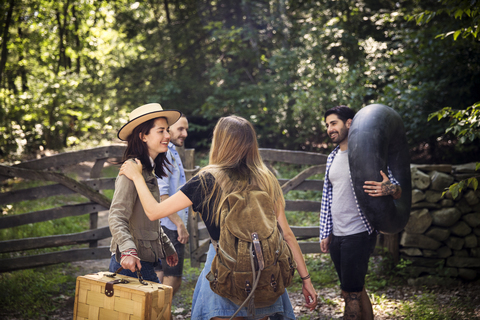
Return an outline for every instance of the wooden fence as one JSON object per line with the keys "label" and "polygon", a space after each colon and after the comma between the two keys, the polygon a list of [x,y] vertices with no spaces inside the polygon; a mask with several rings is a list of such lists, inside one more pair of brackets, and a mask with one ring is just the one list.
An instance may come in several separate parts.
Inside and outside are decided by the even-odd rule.
{"label": "wooden fence", "polygon": [[[71,216],[90,214],[90,230],[79,233],[33,238],[0,241],[0,253],[17,253],[15,257],[0,260],[0,272],[4,272],[59,263],[95,259],[104,259],[110,257],[109,246],[98,247],[98,241],[112,236],[108,227],[98,227],[98,212],[109,209],[110,200],[102,194],[101,190],[114,189],[115,178],[100,178],[102,169],[107,161],[121,159],[126,146],[120,145],[107,146],[78,151],[64,153],[25,162],[12,166],[0,166],[0,181],[15,177],[25,179],[57,182],[46,186],[0,193],[0,205],[4,206],[16,202],[76,193],[89,198],[88,202],[63,206],[45,210],[15,215],[0,216],[0,229],[8,228]],[[317,153],[268,149],[261,149],[261,155],[268,166],[272,162],[282,162],[294,164],[308,165],[309,167],[290,180],[278,179],[285,194],[292,190],[323,190],[323,180],[305,180],[313,175],[324,172],[327,155]],[[208,232],[195,214],[190,214],[188,225],[190,236],[190,256],[192,266],[198,266],[205,258],[205,254],[208,248]],[[304,227],[291,226],[297,238],[301,240],[300,245],[303,253],[320,253],[319,241],[304,241],[319,236],[318,226]],[[68,177],[61,173],[62,168],[78,164],[85,161],[94,162],[89,179],[77,181]],[[298,199],[286,201],[286,211],[296,211],[319,212],[321,202]],[[21,253],[27,250],[81,244],[89,243],[89,248],[79,248],[43,254],[25,256]],[[179,150],[184,162],[187,180],[200,169],[195,166],[194,149]]]}

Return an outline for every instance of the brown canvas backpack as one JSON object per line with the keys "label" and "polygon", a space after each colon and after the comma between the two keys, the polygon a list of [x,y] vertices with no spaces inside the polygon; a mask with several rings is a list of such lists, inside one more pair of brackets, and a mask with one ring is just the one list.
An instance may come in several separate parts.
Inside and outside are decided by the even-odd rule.
{"label": "brown canvas backpack", "polygon": [[230,300],[236,304],[243,306],[248,300],[249,304],[248,308],[249,312],[254,314],[254,309],[272,305],[291,283],[296,267],[292,252],[284,239],[276,218],[273,201],[266,192],[258,190],[247,190],[239,194],[232,194],[227,197],[221,208],[220,225],[220,236],[218,242],[212,241],[216,247],[216,255],[212,263],[211,270],[207,275],[212,291]]}

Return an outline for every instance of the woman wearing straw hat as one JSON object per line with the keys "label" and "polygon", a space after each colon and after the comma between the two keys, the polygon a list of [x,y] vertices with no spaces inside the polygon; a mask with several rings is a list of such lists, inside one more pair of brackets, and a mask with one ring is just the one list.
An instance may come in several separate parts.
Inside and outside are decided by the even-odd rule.
{"label": "woman wearing straw hat", "polygon": [[[142,276],[144,280],[160,282],[153,268],[160,258],[166,257],[167,263],[171,266],[175,266],[178,262],[178,256],[168,237],[164,233],[158,220],[150,221],[146,215],[138,196],[134,182],[120,174],[115,181],[115,191],[109,213],[109,225],[112,235],[111,248],[112,255],[109,269],[112,273],[123,267],[120,273],[128,276],[137,277],[137,271],[141,270]],[[170,125],[176,122],[182,114],[176,110],[165,110],[157,103],[150,103],[142,106],[132,111],[129,116],[129,122],[118,131],[118,139],[128,142],[123,158],[123,162],[138,158],[143,166],[142,173],[151,194],[158,202],[160,198],[157,177],[166,176],[165,168],[166,154],[170,137],[168,130]]]}

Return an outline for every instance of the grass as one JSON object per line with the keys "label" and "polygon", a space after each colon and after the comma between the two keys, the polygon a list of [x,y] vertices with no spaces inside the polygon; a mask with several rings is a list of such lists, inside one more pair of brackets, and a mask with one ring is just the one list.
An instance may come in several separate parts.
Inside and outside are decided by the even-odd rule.
{"label": "grass", "polygon": [[433,292],[427,292],[420,295],[415,295],[411,301],[402,302],[402,307],[399,311],[399,316],[403,316],[406,319],[439,320],[456,319],[475,319],[475,309],[470,300],[463,300],[455,297],[447,304],[442,304],[438,302],[437,295]]}
{"label": "grass", "polygon": [[62,264],[49,267],[23,270],[5,273],[0,273],[0,301],[2,301],[2,311],[0,313],[0,318],[8,314],[19,317],[23,319],[36,319],[40,317],[44,317],[56,310],[63,307],[66,299],[74,297],[75,293],[75,278],[71,276],[66,266]]}

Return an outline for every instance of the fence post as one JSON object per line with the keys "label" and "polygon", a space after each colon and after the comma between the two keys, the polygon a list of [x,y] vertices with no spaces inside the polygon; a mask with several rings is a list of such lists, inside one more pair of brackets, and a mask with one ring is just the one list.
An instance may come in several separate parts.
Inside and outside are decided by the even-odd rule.
{"label": "fence post", "polygon": [[[101,171],[107,159],[103,158],[105,159],[98,159],[96,160],[94,165],[91,170],[90,174],[90,178],[99,178],[101,175]],[[98,212],[92,212],[94,213],[90,213],[90,230],[93,230],[98,228]],[[93,240],[89,242],[89,248],[98,247],[98,242],[97,240]],[[93,187],[96,191],[100,192],[98,187]]]}
{"label": "fence post", "polygon": [[[194,259],[191,253],[198,249],[199,245],[198,228],[198,217],[191,207],[189,209],[187,227],[189,234],[189,254],[191,267],[199,267],[200,263],[198,260]],[[191,179],[197,171],[195,165],[195,149],[184,149],[184,157],[182,160],[183,163],[187,181]]]}
{"label": "fence post", "polygon": [[384,246],[387,250],[392,256],[394,264],[395,265],[397,265],[399,261],[399,234],[397,233],[395,234],[385,234],[384,237]]}

